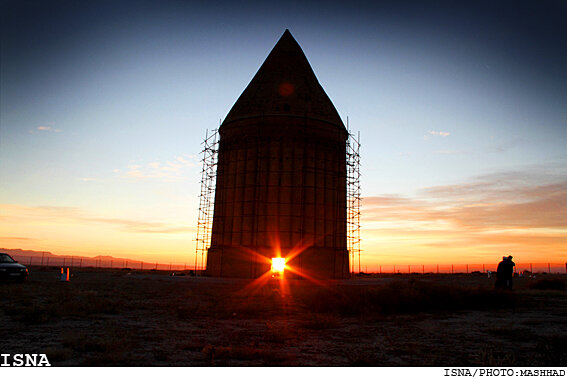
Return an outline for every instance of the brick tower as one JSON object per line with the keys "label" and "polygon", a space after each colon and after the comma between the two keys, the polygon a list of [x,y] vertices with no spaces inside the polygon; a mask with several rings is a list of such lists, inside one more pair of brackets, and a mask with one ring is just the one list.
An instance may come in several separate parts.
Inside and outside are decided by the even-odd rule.
{"label": "brick tower", "polygon": [[208,251],[207,274],[212,276],[254,278],[261,276],[270,270],[271,257],[286,257],[288,270],[298,275],[319,278],[347,278],[349,274],[349,257],[347,249],[346,156],[347,131],[337,111],[321,86],[301,48],[287,29],[228,114],[218,130],[220,135],[211,246]]}

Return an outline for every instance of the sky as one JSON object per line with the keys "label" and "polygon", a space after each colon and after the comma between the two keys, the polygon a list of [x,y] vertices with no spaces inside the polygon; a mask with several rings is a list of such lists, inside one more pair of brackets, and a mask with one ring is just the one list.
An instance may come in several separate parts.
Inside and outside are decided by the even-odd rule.
{"label": "sky", "polygon": [[301,46],[320,81],[346,125],[361,135],[362,235],[362,263],[370,271],[382,264],[491,263],[510,253],[520,262],[564,262],[567,255],[567,34],[566,1],[441,1],[261,2],[103,1],[91,2],[59,1],[3,1],[1,7],[0,86],[0,246],[87,256],[106,255],[160,262],[191,263],[194,258],[202,145],[206,130],[217,128],[287,27]]}

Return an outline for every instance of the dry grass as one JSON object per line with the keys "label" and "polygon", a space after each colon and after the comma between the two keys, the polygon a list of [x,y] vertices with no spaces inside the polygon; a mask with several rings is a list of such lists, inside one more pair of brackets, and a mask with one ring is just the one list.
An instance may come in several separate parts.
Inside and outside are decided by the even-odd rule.
{"label": "dry grass", "polygon": [[534,282],[530,284],[529,288],[539,290],[548,290],[565,291],[567,287],[567,281],[563,278],[555,278],[553,279],[541,279]]}
{"label": "dry grass", "polygon": [[[41,324],[58,320],[62,318],[77,318],[86,317],[96,314],[117,314],[119,307],[119,300],[97,295],[91,292],[83,293],[67,288],[63,289],[58,288],[45,294],[45,297],[41,299],[31,300],[29,296],[18,291],[14,295],[8,292],[4,312],[15,320],[20,321],[26,324]],[[23,298],[17,297],[19,292]]]}
{"label": "dry grass", "polygon": [[334,315],[330,314],[307,313],[303,319],[298,322],[299,327],[311,330],[320,330],[335,329],[341,326],[340,318]]}
{"label": "dry grass", "polygon": [[6,353],[46,353],[53,365],[122,366],[154,365],[167,366],[312,365],[316,366],[343,365],[366,366],[389,365],[566,365],[567,301],[558,283],[566,281],[563,276],[549,277],[536,282],[524,279],[515,282],[515,291],[494,291],[492,282],[481,276],[407,275],[362,281],[332,282],[320,286],[301,280],[289,282],[289,291],[283,290],[275,280],[260,288],[249,287],[250,282],[207,278],[169,277],[159,272],[99,270],[76,272],[70,283],[59,283],[57,272],[32,270],[29,282],[0,285],[0,320],[9,332],[2,335]]}
{"label": "dry grass", "polygon": [[367,314],[377,313],[386,315],[423,312],[513,308],[517,300],[514,292],[496,291],[479,287],[464,287],[421,281],[411,279],[406,281],[396,281],[380,286],[343,286],[328,290],[321,288],[310,289],[296,294],[301,302],[315,312],[333,313],[348,316],[357,316]]}
{"label": "dry grass", "polygon": [[268,365],[280,365],[293,358],[293,355],[284,353],[275,349],[260,348],[252,346],[217,346],[207,345],[201,350],[204,356],[211,366],[218,365],[230,365],[231,361],[239,361],[250,362],[257,361],[260,363]]}

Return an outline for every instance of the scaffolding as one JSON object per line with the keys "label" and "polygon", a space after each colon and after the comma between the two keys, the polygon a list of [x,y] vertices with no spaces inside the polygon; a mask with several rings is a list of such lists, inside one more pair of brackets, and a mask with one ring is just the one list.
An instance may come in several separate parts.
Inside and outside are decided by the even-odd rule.
{"label": "scaffolding", "polygon": [[202,158],[201,187],[199,198],[198,223],[197,228],[195,259],[194,267],[196,271],[202,271],[206,269],[206,260],[207,252],[211,244],[214,206],[216,183],[216,175],[218,151],[218,129],[213,129],[211,133],[207,130],[205,138],[203,142]]}
{"label": "scaffolding", "polygon": [[[218,156],[218,129],[213,129],[211,133],[207,130],[203,145],[202,155],[201,190],[199,197],[199,204],[194,270],[201,271],[206,270],[207,253],[211,243],[216,184],[216,179]],[[360,164],[360,132],[355,136],[349,129],[346,147],[347,181],[347,246],[350,256],[350,273],[361,272],[361,249],[360,226],[361,205]]]}
{"label": "scaffolding", "polygon": [[350,271],[353,275],[356,270],[356,263],[358,263],[358,273],[361,273],[361,249],[360,226],[361,205],[360,164],[360,131],[356,137],[348,128],[348,117],[347,119],[347,127],[348,135],[346,152],[347,168],[347,248],[350,254]]}

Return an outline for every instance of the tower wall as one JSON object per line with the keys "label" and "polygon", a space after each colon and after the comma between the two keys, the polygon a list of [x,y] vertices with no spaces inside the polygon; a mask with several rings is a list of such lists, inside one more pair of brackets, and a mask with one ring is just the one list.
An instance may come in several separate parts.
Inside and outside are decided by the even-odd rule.
{"label": "tower wall", "polygon": [[221,125],[219,147],[214,215],[211,247],[208,254],[207,273],[214,276],[245,277],[259,277],[270,269],[270,259],[279,255],[289,258],[295,255],[287,264],[303,275],[320,278],[346,278],[349,274],[348,253],[346,243],[346,162],[345,155],[347,134],[344,128],[325,121],[282,114],[263,117],[247,117]]}

